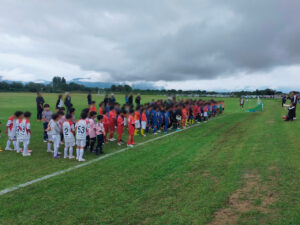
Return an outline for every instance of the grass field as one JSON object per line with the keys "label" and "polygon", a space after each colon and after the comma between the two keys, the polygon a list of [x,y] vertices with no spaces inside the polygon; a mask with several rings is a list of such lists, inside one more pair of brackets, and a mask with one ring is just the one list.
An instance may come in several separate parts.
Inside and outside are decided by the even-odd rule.
{"label": "grass field", "polygon": [[[278,101],[272,100],[264,101],[265,111],[261,113],[247,113],[240,110],[237,99],[225,99],[226,109],[224,115],[208,122],[139,146],[88,165],[0,196],[0,224],[176,224],[300,224],[300,143],[298,138],[300,122],[283,122],[281,117],[285,112]],[[15,110],[28,110],[33,112],[31,149],[34,151],[31,157],[23,157],[14,152],[0,152],[0,190],[14,186],[80,164],[75,161],[60,159],[55,161],[46,150],[46,144],[42,142],[42,124],[35,121],[35,95],[26,93],[0,93],[0,119],[3,123]],[[72,100],[78,112],[86,106],[86,95],[72,94]],[[114,143],[104,144],[104,152],[109,153],[124,149]],[[57,96],[53,94],[44,94],[47,103],[54,105]],[[150,140],[153,136],[149,135],[135,139],[140,143]],[[158,96],[143,96],[143,102],[149,102],[153,98],[165,98]],[[91,160],[97,156],[87,153],[84,158]],[[3,133],[0,145],[3,149],[6,139]],[[255,100],[245,106],[248,107],[255,105]],[[117,96],[119,101],[123,102],[123,96]],[[95,97],[98,102],[104,97]]]}

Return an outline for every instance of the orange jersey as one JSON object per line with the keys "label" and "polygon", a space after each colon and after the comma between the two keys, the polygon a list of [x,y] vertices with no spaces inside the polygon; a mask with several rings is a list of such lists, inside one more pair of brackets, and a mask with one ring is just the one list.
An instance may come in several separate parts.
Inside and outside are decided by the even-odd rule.
{"label": "orange jersey", "polygon": [[136,111],[134,117],[135,120],[140,120],[140,111]]}
{"label": "orange jersey", "polygon": [[182,117],[185,118],[187,117],[187,112],[185,108],[183,108],[182,111]]}

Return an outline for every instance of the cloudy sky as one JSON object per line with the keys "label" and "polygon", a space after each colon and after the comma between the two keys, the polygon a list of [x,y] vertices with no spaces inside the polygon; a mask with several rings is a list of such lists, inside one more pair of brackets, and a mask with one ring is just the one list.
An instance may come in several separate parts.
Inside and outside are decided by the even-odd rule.
{"label": "cloudy sky", "polygon": [[0,76],[5,80],[33,81],[50,80],[55,75],[65,76],[69,80],[76,78],[81,78],[86,81],[105,82],[146,82],[167,88],[185,89],[230,90],[265,88],[288,89],[300,89],[300,0],[279,1],[271,0],[257,0],[245,1],[229,0],[225,1],[219,0],[143,0],[112,0],[108,1],[96,0],[81,1],[77,0],[53,0],[49,1],[33,0],[22,1],[10,0],[0,0]]}

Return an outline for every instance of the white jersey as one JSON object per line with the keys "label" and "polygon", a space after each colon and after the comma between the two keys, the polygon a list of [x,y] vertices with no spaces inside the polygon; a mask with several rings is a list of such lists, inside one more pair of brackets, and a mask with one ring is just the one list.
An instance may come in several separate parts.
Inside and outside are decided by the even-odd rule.
{"label": "white jersey", "polygon": [[15,120],[14,116],[11,116],[8,120],[6,125],[8,129],[8,135],[10,139],[14,139],[16,136],[16,118]]}
{"label": "white jersey", "polygon": [[16,122],[16,135],[17,139],[22,140],[25,134],[25,126],[22,125],[23,120],[17,119]]}
{"label": "white jersey", "polygon": [[88,121],[84,120],[80,119],[82,120],[77,121],[76,126],[76,139],[85,140],[86,140],[88,125]]}
{"label": "white jersey", "polygon": [[75,142],[74,134],[75,132],[75,128],[73,122],[65,121],[63,124],[63,130],[64,140],[67,142]]}
{"label": "white jersey", "polygon": [[55,135],[60,135],[60,128],[58,122],[57,122],[52,119],[51,119],[48,126],[50,127],[50,131],[48,131],[48,134],[52,136]]}
{"label": "white jersey", "polygon": [[17,123],[18,130],[17,134],[17,138],[20,140],[29,140],[30,138],[30,129],[31,129],[29,120],[24,119],[22,120],[18,120]]}

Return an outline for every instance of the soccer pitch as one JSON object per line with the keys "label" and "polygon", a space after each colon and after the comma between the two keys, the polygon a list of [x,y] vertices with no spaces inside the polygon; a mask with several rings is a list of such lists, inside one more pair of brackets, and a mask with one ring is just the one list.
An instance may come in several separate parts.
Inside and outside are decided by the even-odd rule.
{"label": "soccer pitch", "polygon": [[[238,99],[232,98],[225,99],[225,113],[215,119],[166,136],[162,134],[135,138],[138,145],[131,149],[117,146],[116,142],[105,144],[104,151],[108,157],[99,160],[94,154],[86,153],[87,165],[77,168],[80,163],[74,160],[54,159],[46,150],[46,145],[43,141],[42,123],[38,123],[35,118],[36,108],[34,94],[24,93],[0,93],[0,119],[2,123],[2,136],[0,144],[3,150],[7,138],[4,131],[6,121],[16,110],[31,111],[33,115],[31,120],[32,134],[30,148],[33,152],[31,157],[23,157],[15,152],[0,152],[0,191],[58,172],[73,168],[69,171],[32,184],[5,194],[0,195],[0,224],[209,224],[300,224],[300,143],[298,139],[300,121],[283,122],[281,117],[286,113],[278,100],[264,100],[264,113],[247,113],[239,108]],[[87,106],[86,94],[72,94],[72,100],[78,116],[81,110]],[[58,94],[43,94],[45,101],[51,105],[53,111]],[[165,99],[167,96],[142,96],[142,103],[149,102],[153,99]],[[257,103],[253,100],[245,104],[246,109],[252,107]],[[98,103],[103,100],[103,96],[92,96]],[[117,101],[124,103],[124,96],[117,95]]]}

